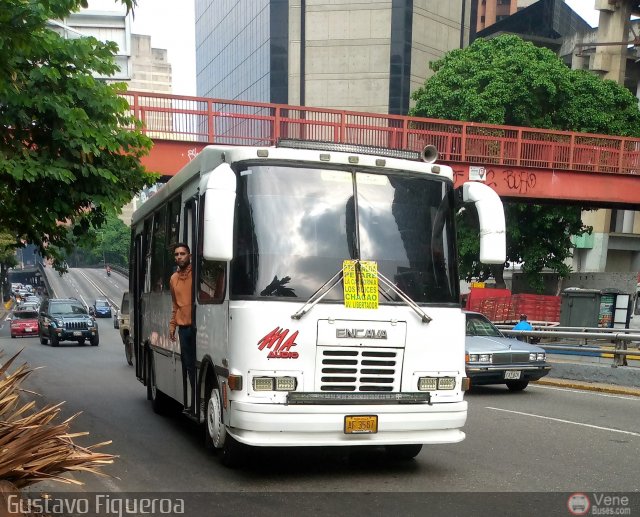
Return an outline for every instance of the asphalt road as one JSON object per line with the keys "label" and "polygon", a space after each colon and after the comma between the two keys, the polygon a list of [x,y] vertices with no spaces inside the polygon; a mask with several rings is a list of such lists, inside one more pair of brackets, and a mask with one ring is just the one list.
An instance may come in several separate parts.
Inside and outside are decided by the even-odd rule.
{"label": "asphalt road", "polygon": [[[58,348],[40,344],[37,338],[10,339],[7,321],[0,330],[0,348],[7,357],[22,348],[21,360],[40,368],[30,378],[26,387],[40,394],[39,403],[65,401],[64,415],[82,412],[73,425],[73,431],[89,431],[90,436],[77,440],[84,445],[113,440],[104,450],[119,456],[106,470],[110,478],[79,474],[75,478],[84,482],[83,491],[126,492],[185,492],[332,493],[343,492],[376,494],[411,492],[419,494],[445,492],[521,493],[526,492],[637,492],[640,455],[640,398],[533,385],[520,393],[511,393],[504,387],[481,387],[466,395],[470,405],[465,441],[454,445],[426,446],[414,461],[391,461],[379,450],[321,449],[255,449],[248,465],[240,470],[228,470],[203,448],[203,430],[178,415],[163,417],[154,414],[146,397],[146,389],[136,380],[134,369],[126,364],[123,347],[112,319],[99,320],[100,347],[64,343]],[[72,270],[67,276],[51,278],[57,296],[76,296],[90,303],[95,297],[105,295],[119,304],[127,279],[113,272],[109,279],[102,270]],[[36,485],[37,490],[67,491],[76,489],[48,482]],[[337,496],[332,503],[344,510],[343,501]],[[411,504],[411,497],[394,504]]]}

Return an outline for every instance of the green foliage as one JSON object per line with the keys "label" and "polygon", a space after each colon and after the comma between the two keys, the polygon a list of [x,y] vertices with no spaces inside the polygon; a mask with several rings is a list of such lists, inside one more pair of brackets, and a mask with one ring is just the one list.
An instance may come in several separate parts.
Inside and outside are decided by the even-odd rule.
{"label": "green foliage", "polygon": [[457,49],[448,53],[440,60],[430,63],[430,68],[436,73],[411,95],[416,104],[409,114],[416,116],[509,125],[632,136],[640,136],[640,112],[637,99],[630,91],[614,82],[601,79],[596,75],[583,70],[571,70],[549,49],[537,47],[513,35],[504,35],[489,40],[479,39],[465,49]]}
{"label": "green foliage", "polygon": [[[4,188],[0,192],[0,227],[13,236],[15,247],[24,241],[36,244],[44,256],[60,259],[65,249],[70,250],[76,238],[103,224],[108,214],[114,214],[147,184],[153,184],[157,176],[146,172],[139,161],[150,149],[151,141],[140,133],[140,124],[129,114],[127,102],[117,94],[125,89],[124,84],[111,84],[95,79],[93,75],[110,76],[117,70],[113,57],[118,47],[113,43],[102,43],[91,37],[66,40],[47,27],[47,19],[61,19],[85,4],[83,0],[49,0],[42,1],[0,0],[0,147],[0,174]],[[135,0],[119,0],[130,9],[135,6]],[[73,227],[73,233],[68,233],[66,226]]]}
{"label": "green foliage", "polygon": [[66,259],[70,266],[76,267],[91,266],[104,263],[128,267],[130,240],[130,228],[115,215],[109,215],[102,226],[98,229],[91,228],[84,237],[81,244]]}
{"label": "green foliage", "polygon": [[[504,35],[488,40],[479,39],[466,49],[452,51],[429,65],[435,74],[411,95],[416,104],[409,114],[424,117],[626,136],[640,136],[640,111],[635,97],[624,87],[582,70],[571,70],[550,50],[537,47],[512,35]],[[590,232],[591,228],[583,225],[580,218],[581,208],[574,206],[543,206],[511,202],[505,202],[505,214],[507,229],[507,263],[521,263],[529,284],[541,289],[542,283],[539,274],[543,268],[550,268],[564,277],[570,272],[564,260],[571,256],[571,236]],[[459,220],[458,231],[461,276],[466,279],[496,277],[501,278],[502,269],[479,264],[477,218],[467,211]]]}

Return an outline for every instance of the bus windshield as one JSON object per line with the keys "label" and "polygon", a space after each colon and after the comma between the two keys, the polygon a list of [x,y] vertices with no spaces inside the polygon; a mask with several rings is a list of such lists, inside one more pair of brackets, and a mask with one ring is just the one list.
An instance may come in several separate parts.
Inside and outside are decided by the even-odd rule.
{"label": "bus windshield", "polygon": [[[241,165],[238,169],[238,182],[234,258],[231,263],[230,294],[232,298],[259,298],[268,297],[304,301],[341,269],[345,258],[375,261],[380,272],[417,303],[458,303],[459,297],[453,217],[454,199],[452,184],[436,177],[396,171],[372,174],[354,167],[344,170],[262,163],[258,165]],[[381,287],[380,304],[400,302],[398,295]],[[343,290],[339,285],[324,300],[343,301]]]}

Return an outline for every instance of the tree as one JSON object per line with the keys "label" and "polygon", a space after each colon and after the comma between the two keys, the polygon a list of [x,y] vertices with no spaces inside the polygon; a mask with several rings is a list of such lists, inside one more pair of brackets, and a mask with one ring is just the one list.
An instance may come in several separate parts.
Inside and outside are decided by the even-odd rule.
{"label": "tree", "polygon": [[[140,123],[129,114],[128,103],[117,94],[125,89],[124,84],[111,84],[95,79],[93,75],[110,76],[117,70],[113,57],[118,48],[113,42],[103,43],[91,37],[66,40],[47,27],[48,19],[62,19],[86,4],[86,0],[43,0],[36,2],[17,0],[0,0],[0,153],[0,173],[4,187],[0,192],[0,228],[12,236],[16,248],[26,241],[37,245],[42,255],[58,259],[74,245],[74,239],[84,237],[90,228],[99,228],[110,214],[114,214],[147,184],[153,184],[158,176],[146,172],[139,160],[150,150],[151,141],[140,133]],[[131,10],[137,0],[119,0]]]}
{"label": "tree", "polygon": [[129,251],[131,234],[130,228],[115,215],[108,215],[102,227],[98,231],[92,230],[89,231],[86,240],[91,242],[87,245],[81,245],[76,248],[71,256],[68,256],[66,260],[71,266],[91,266],[105,263],[127,267],[129,262]]}
{"label": "tree", "polygon": [[[410,114],[416,116],[509,125],[632,136],[640,136],[640,111],[635,97],[623,87],[612,81],[606,81],[586,71],[569,69],[551,50],[537,47],[513,35],[504,35],[489,40],[479,39],[465,49],[453,50],[437,61],[430,63],[430,68],[436,73],[411,95],[416,103]],[[563,260],[571,256],[571,235],[580,235],[592,229],[582,224],[580,216],[581,208],[576,206],[544,206],[505,202],[505,215],[507,226],[507,263],[521,263],[529,284],[541,289],[542,282],[539,274],[543,268],[550,268],[564,277],[570,272]],[[473,218],[467,213],[459,227],[459,249],[461,257],[461,275],[465,278],[494,276],[499,283],[502,278],[502,269],[478,264],[477,230],[472,230]]]}

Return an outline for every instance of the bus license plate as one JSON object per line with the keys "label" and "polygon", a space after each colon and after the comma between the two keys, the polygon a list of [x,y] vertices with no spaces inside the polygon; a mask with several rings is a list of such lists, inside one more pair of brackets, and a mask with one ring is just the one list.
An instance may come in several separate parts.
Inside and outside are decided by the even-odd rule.
{"label": "bus license plate", "polygon": [[345,434],[377,433],[378,421],[377,415],[371,415],[365,416],[359,415],[357,416],[345,416],[344,431]]}
{"label": "bus license plate", "polygon": [[505,371],[504,378],[507,379],[513,379],[515,380],[520,379],[521,375],[521,371],[517,371],[514,370],[510,371]]}

